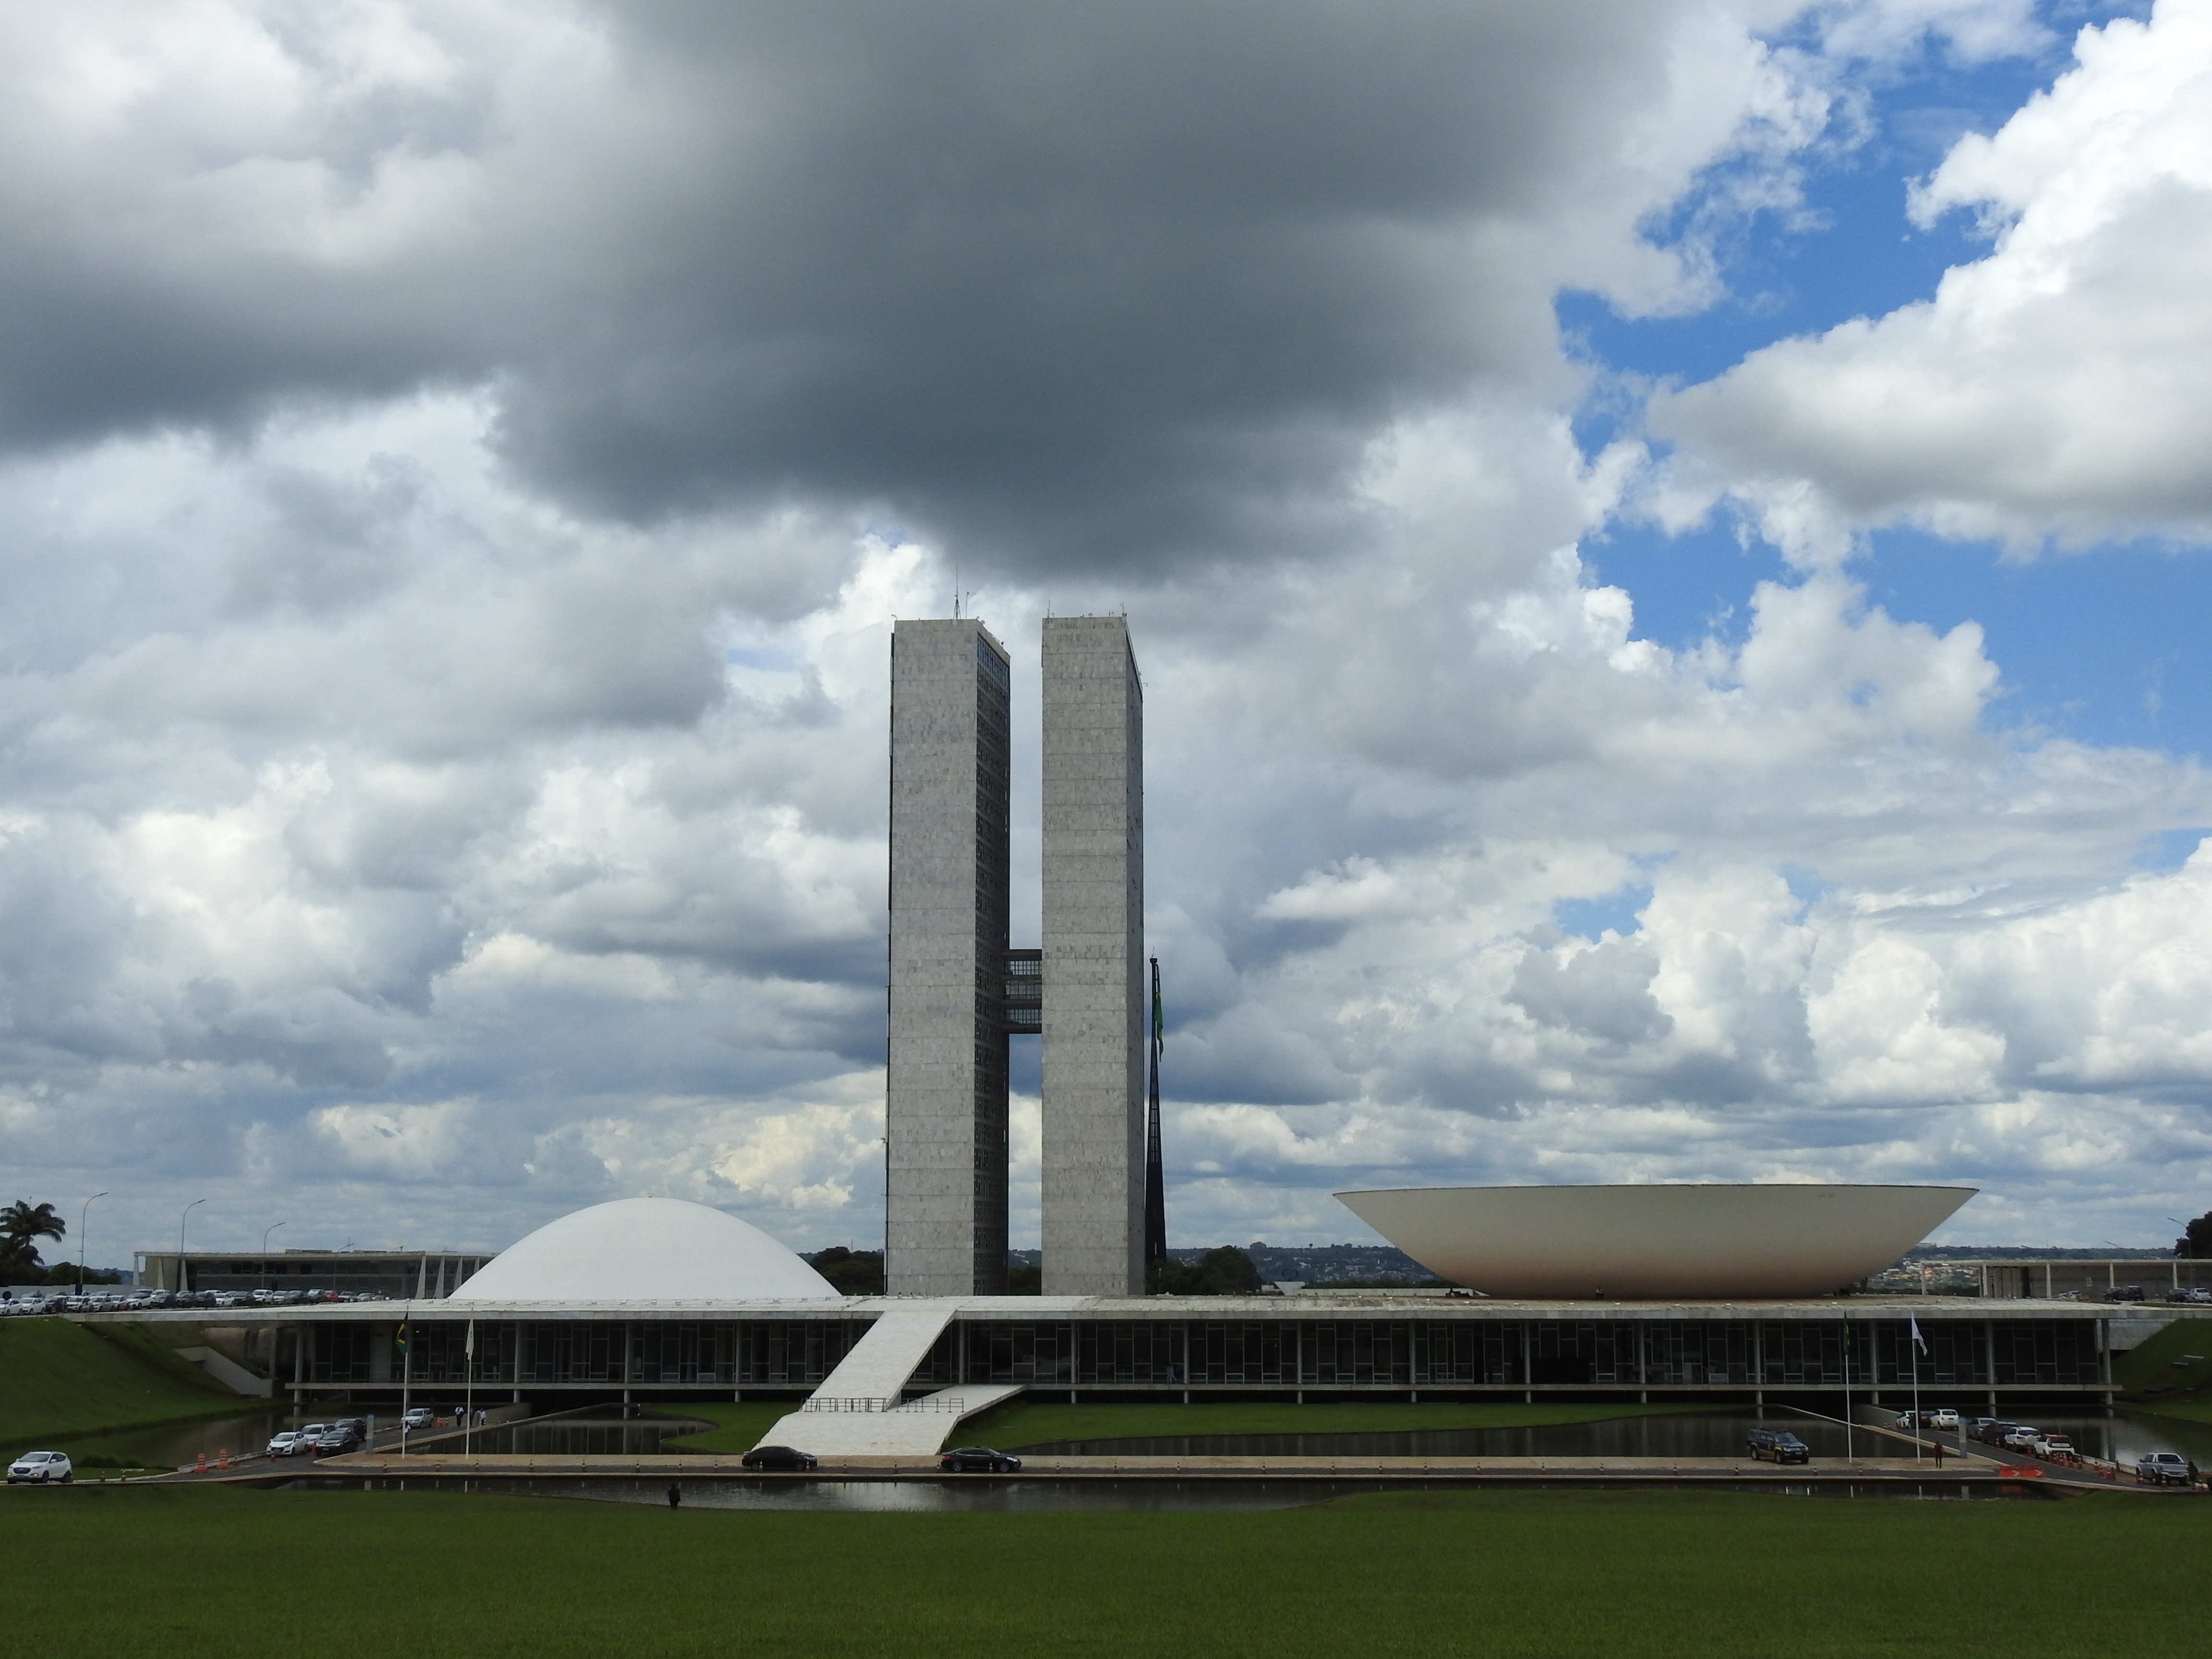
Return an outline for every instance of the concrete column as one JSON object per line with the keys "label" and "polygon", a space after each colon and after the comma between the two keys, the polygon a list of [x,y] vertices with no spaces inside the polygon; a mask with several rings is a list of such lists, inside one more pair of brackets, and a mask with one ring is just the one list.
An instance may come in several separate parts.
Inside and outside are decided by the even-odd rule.
{"label": "concrete column", "polygon": [[1043,1291],[1049,1295],[1142,1295],[1145,1055],[1142,690],[1123,617],[1048,617],[1043,628],[1042,1175]]}

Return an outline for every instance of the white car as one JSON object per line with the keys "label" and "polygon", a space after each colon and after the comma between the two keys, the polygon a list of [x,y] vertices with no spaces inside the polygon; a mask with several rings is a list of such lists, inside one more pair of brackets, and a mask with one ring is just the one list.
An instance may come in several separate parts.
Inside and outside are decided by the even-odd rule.
{"label": "white car", "polygon": [[2043,1434],[2036,1437],[2031,1448],[2037,1456],[2054,1461],[2070,1462],[2076,1458],[2075,1449],[2069,1437],[2063,1434]]}
{"label": "white car", "polygon": [[2004,1436],[2001,1443],[2014,1449],[2033,1450],[2037,1441],[2042,1437],[2042,1431],[2033,1427],[2022,1425],[2011,1430]]}
{"label": "white car", "polygon": [[265,1448],[266,1455],[271,1457],[286,1457],[310,1449],[313,1444],[312,1439],[305,1439],[295,1431],[281,1431],[272,1437]]}
{"label": "white car", "polygon": [[7,1479],[9,1484],[27,1483],[44,1484],[69,1483],[73,1480],[73,1465],[66,1454],[58,1451],[34,1450],[22,1455],[9,1466]]}
{"label": "white car", "polygon": [[1937,1408],[1924,1414],[1927,1426],[1934,1429],[1956,1431],[1961,1426],[1958,1412],[1952,1408]]}
{"label": "white car", "polygon": [[435,1409],[429,1407],[412,1407],[406,1412],[403,1419],[403,1427],[410,1432],[417,1431],[434,1426],[436,1421]]}

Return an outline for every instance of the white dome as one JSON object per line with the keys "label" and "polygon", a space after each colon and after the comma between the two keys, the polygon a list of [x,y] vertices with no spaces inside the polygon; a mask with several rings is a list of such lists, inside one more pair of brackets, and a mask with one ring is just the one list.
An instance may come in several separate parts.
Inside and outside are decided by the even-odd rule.
{"label": "white dome", "polygon": [[754,1225],[705,1205],[664,1198],[634,1198],[601,1204],[568,1214],[535,1231],[488,1263],[450,1298],[453,1302],[561,1302],[742,1301],[761,1299],[837,1299],[841,1294],[790,1249]]}

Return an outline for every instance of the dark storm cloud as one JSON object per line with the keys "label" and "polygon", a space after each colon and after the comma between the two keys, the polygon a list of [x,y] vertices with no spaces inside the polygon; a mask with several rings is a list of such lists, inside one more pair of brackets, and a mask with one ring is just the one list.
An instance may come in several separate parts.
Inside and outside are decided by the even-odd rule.
{"label": "dark storm cloud", "polygon": [[1468,239],[1545,211],[1546,198],[1608,144],[1577,112],[1650,98],[1662,13],[1480,6],[1221,3],[1066,8],[978,1],[956,5],[654,7],[634,15],[641,51],[708,122],[694,216],[653,229],[671,242],[620,270],[618,311],[638,319],[527,366],[509,428],[515,453],[544,472],[635,513],[739,485],[874,495],[1016,560],[1128,552],[1290,529],[1382,416],[1446,396],[1488,368],[1523,368],[1544,349],[1546,285],[1490,269]]}
{"label": "dark storm cloud", "polygon": [[635,518],[758,497],[868,500],[1000,561],[1033,564],[1300,542],[1338,514],[1335,483],[1381,418],[1438,403],[1488,372],[1541,373],[1550,362],[1549,293],[1565,272],[1531,255],[1532,228],[1579,216],[1620,235],[1643,205],[1621,161],[1623,125],[1668,96],[1673,8],[1223,0],[1076,9],[996,0],[848,4],[637,4],[611,14],[612,49],[594,96],[550,112],[544,94],[477,70],[404,97],[330,97],[313,131],[282,135],[295,153],[227,160],[317,163],[317,213],[434,189],[401,163],[453,162],[476,178],[465,231],[382,235],[374,252],[272,254],[303,198],[280,191],[192,260],[124,256],[131,239],[51,233],[21,238],[0,272],[0,431],[19,446],[144,423],[234,419],[289,394],[373,395],[422,380],[498,376],[508,454],[538,482],[590,507]]}

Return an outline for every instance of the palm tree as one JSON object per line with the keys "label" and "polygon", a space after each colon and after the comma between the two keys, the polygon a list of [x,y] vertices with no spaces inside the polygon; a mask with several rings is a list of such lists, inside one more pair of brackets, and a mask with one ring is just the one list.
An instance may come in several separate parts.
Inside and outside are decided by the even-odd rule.
{"label": "palm tree", "polygon": [[28,1200],[21,1200],[0,1211],[0,1261],[10,1267],[34,1267],[41,1264],[35,1242],[40,1238],[59,1239],[66,1233],[66,1224],[51,1203],[31,1204]]}

